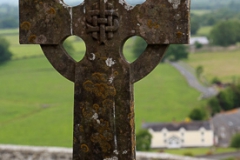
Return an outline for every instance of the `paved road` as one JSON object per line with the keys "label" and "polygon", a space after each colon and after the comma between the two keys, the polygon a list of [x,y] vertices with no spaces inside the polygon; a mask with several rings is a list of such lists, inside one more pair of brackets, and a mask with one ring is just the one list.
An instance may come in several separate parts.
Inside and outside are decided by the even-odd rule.
{"label": "paved road", "polygon": [[208,87],[204,86],[200,83],[199,82],[197,78],[188,70],[179,63],[177,62],[170,62],[170,64],[176,68],[176,69],[180,71],[181,74],[185,77],[187,81],[190,86],[196,89],[202,93],[201,98],[207,98],[212,97],[216,95],[217,95],[218,91],[213,87]]}

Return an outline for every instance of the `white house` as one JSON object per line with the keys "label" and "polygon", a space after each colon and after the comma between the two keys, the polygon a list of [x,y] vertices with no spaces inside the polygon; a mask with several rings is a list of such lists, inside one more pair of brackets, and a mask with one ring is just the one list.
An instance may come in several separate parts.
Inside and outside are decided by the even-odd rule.
{"label": "white house", "polygon": [[149,132],[152,136],[151,148],[174,148],[195,147],[206,147],[213,146],[214,144],[214,132],[213,132],[211,124],[207,121],[196,121],[192,122],[170,123],[147,123],[143,124],[143,128],[148,129]]}
{"label": "white house", "polygon": [[190,40],[190,45],[193,45],[197,42],[203,45],[208,45],[209,43],[209,39],[208,41],[207,37],[191,37]]}

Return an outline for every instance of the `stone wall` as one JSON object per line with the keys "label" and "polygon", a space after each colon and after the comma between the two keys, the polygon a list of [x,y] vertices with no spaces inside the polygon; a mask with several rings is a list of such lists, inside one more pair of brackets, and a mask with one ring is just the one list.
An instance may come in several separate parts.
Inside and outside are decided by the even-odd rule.
{"label": "stone wall", "polygon": [[[68,148],[47,147],[42,147],[24,146],[4,145],[0,145],[0,160],[71,160],[72,158],[72,149]],[[155,153],[141,152],[137,152],[137,160],[207,160],[205,159],[194,158],[188,157],[176,156],[164,153]]]}

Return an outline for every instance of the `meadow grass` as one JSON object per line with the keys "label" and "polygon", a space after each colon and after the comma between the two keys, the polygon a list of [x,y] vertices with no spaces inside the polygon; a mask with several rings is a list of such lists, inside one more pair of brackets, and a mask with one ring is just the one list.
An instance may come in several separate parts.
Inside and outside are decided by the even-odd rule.
{"label": "meadow grass", "polygon": [[6,35],[17,34],[19,33],[19,29],[17,28],[13,28],[15,29],[1,29],[0,32],[0,36]]}
{"label": "meadow grass", "polygon": [[207,14],[211,12],[211,10],[203,10],[205,9],[199,10],[192,10],[191,8],[191,13],[201,16],[205,14]]}
{"label": "meadow grass", "polygon": [[208,37],[212,29],[212,26],[203,26],[202,28],[201,26],[197,32],[197,36],[207,36]]}
{"label": "meadow grass", "polygon": [[183,148],[179,149],[168,149],[164,150],[164,152],[172,154],[182,155],[191,154],[193,156],[201,155],[216,154],[230,152],[234,152],[237,150],[234,148],[184,148],[186,149]]}
{"label": "meadow grass", "polygon": [[225,50],[213,52],[202,52],[191,54],[190,53],[188,60],[186,61],[191,67],[196,68],[199,66],[203,66],[204,71],[203,73],[204,77],[206,77],[209,82],[214,78],[216,77],[223,81],[224,82],[231,82],[234,80],[232,79],[240,78],[240,70],[239,72],[240,64],[240,51],[238,48],[237,50],[229,51]]}

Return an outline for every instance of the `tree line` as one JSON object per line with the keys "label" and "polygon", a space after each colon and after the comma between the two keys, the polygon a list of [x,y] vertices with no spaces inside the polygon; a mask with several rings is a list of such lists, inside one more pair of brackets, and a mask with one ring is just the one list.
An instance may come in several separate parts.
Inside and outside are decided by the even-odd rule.
{"label": "tree line", "polygon": [[3,4],[1,5],[0,6],[0,27],[1,29],[12,28],[18,28],[19,20],[19,10],[17,6],[12,6],[7,4]]}
{"label": "tree line", "polygon": [[191,9],[206,10],[215,10],[217,9],[227,7],[225,8],[237,9],[236,6],[240,4],[239,0],[192,0],[191,3]]}

